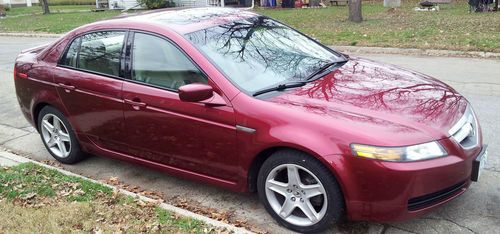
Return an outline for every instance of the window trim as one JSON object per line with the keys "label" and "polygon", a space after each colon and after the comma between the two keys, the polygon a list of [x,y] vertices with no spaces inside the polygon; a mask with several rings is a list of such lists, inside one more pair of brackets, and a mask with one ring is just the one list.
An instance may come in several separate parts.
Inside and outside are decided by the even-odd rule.
{"label": "window trim", "polygon": [[[125,77],[120,76],[123,70],[121,61],[124,59],[123,55],[125,46],[128,38],[129,33],[130,29],[101,29],[97,30],[87,31],[86,32],[75,35],[66,46],[64,52],[60,55],[56,66],[72,70],[98,75],[115,79],[123,80]],[[88,34],[100,32],[105,32],[107,31],[124,32],[124,39],[122,44],[122,48],[120,52],[119,60],[119,76],[115,76],[110,74],[103,73],[80,68],[78,68],[79,58],[82,41],[81,39],[78,47],[77,56],[76,67],[74,67],[62,64],[62,62],[66,55],[73,42],[78,39]]]}
{"label": "window trim", "polygon": [[210,79],[207,73],[187,54],[185,50],[172,40],[166,36],[156,33],[148,31],[138,30],[132,29],[129,31],[129,35],[128,39],[130,44],[130,48],[128,51],[126,65],[128,62],[128,70],[124,72],[128,75],[123,79],[133,83],[147,86],[175,93],[177,94],[178,90],[173,89],[162,86],[152,84],[132,79],[133,55],[133,51],[135,39],[135,33],[139,33],[148,35],[156,37],[166,41],[172,45],[180,51],[203,75],[206,79],[208,84]]}

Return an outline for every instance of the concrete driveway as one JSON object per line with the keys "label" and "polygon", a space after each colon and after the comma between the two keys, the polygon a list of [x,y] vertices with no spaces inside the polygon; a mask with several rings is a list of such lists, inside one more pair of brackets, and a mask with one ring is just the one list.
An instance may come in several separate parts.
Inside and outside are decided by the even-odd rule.
{"label": "concrete driveway", "polygon": [[[360,55],[378,61],[399,65],[434,76],[450,84],[467,97],[473,104],[481,122],[486,142],[489,146],[490,157],[487,166],[478,183],[474,183],[467,192],[458,198],[425,216],[405,222],[385,224],[365,222],[349,222],[333,228],[327,232],[354,233],[405,233],[500,233],[500,153],[500,137],[497,133],[500,129],[498,122],[500,122],[500,60],[428,57],[417,57],[390,55]],[[254,194],[236,194],[219,188],[177,178],[142,167],[124,162],[100,157],[92,157],[72,167],[65,164],[64,168],[73,172],[101,180],[106,180],[114,176],[125,183],[145,189],[161,192],[167,202],[174,200],[184,199],[201,207],[214,208],[222,212],[231,212],[234,220],[245,220],[260,229],[275,233],[283,233],[290,232],[277,225],[265,211]],[[14,90],[12,72],[14,59],[20,50],[51,41],[52,39],[0,37],[0,146],[38,160],[53,160],[44,147],[38,135],[20,113]]]}

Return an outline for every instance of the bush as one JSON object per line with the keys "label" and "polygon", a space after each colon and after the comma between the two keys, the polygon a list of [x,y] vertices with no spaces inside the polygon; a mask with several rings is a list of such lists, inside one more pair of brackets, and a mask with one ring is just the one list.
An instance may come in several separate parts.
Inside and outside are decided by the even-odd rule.
{"label": "bush", "polygon": [[7,6],[5,5],[1,5],[0,3],[0,17],[2,17],[6,16],[6,11],[8,11],[11,9]]}
{"label": "bush", "polygon": [[155,9],[171,7],[175,7],[175,3],[173,1],[165,0],[138,0],[138,4],[139,3],[149,9]]}

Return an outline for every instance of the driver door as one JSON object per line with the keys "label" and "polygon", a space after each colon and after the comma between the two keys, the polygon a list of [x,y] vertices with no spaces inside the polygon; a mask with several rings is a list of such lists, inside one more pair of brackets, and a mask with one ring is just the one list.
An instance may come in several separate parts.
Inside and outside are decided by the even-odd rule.
{"label": "driver door", "polygon": [[209,106],[199,103],[184,102],[180,100],[177,91],[180,86],[192,83],[203,83],[212,85],[206,76],[183,51],[167,39],[149,34],[137,32],[132,32],[129,37],[133,42],[130,54],[130,62],[129,79],[125,81],[123,85],[124,111],[126,138],[130,153],[137,157],[181,169],[230,181],[236,179],[237,161],[236,135],[234,111],[231,106]]}

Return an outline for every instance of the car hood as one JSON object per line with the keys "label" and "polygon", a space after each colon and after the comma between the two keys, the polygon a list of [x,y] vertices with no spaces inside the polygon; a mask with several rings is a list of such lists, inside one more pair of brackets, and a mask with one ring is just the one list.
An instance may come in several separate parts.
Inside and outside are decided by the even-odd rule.
{"label": "car hood", "polygon": [[445,138],[449,136],[448,131],[452,126],[463,114],[467,105],[465,98],[447,85],[435,79],[425,75],[390,65],[382,64],[365,59],[351,58],[346,64],[323,77],[300,88],[287,90],[280,95],[271,97],[265,100],[303,112],[311,113],[310,117],[314,116],[314,121],[331,126],[365,137],[364,142],[382,145],[407,144],[412,144]]}

